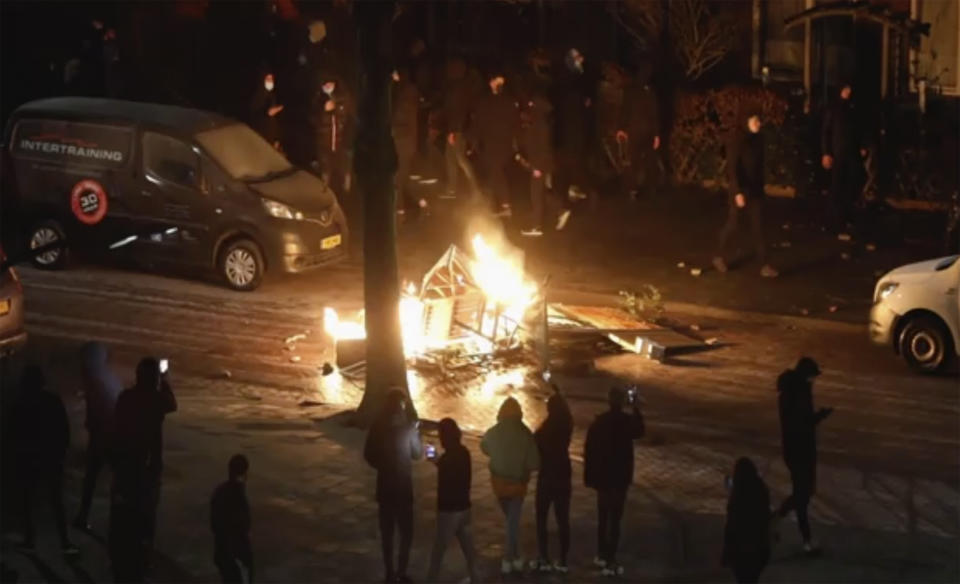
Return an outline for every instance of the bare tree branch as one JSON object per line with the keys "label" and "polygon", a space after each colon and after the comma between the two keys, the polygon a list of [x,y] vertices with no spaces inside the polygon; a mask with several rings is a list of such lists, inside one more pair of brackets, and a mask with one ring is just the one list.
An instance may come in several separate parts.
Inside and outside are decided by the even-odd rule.
{"label": "bare tree branch", "polygon": [[730,22],[711,13],[705,0],[672,0],[670,4],[670,13],[675,51],[688,79],[695,80],[722,61],[732,49],[737,40],[736,31]]}

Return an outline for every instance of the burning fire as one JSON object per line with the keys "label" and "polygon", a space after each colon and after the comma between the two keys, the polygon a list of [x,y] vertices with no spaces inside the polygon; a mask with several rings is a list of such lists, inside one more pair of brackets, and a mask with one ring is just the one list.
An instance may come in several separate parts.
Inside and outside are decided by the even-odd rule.
{"label": "burning fire", "polygon": [[[488,302],[482,317],[478,339],[488,350],[494,347],[484,335],[494,338],[510,334],[521,321],[524,313],[536,297],[537,287],[525,277],[522,265],[522,259],[493,248],[481,235],[476,235],[472,240],[474,256],[470,269],[472,279]],[[405,355],[411,357],[443,346],[451,341],[446,338],[435,338],[426,332],[426,316],[427,312],[422,290],[418,292],[417,287],[411,283],[406,286],[399,303],[399,314]],[[355,321],[342,321],[334,309],[327,307],[324,311],[324,330],[336,340],[365,339],[366,335],[363,311]],[[458,285],[463,283],[458,275]]]}

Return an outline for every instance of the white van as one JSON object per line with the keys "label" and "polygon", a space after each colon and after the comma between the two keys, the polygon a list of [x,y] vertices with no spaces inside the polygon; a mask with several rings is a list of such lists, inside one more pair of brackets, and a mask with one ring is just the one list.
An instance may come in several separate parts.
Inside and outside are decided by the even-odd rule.
{"label": "white van", "polygon": [[960,256],[954,255],[898,267],[881,277],[876,285],[869,329],[871,339],[877,344],[890,346],[906,360],[909,365],[919,372],[930,373],[942,370],[960,354],[960,296],[957,291],[960,286]]}

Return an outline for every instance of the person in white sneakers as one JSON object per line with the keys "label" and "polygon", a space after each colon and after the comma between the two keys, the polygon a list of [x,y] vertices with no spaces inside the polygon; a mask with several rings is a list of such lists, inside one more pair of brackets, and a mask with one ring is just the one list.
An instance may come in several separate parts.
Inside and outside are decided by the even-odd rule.
{"label": "person in white sneakers", "polygon": [[542,237],[548,206],[557,216],[555,227],[558,231],[565,228],[572,212],[561,199],[548,192],[545,187],[547,176],[554,171],[554,162],[550,116],[552,109],[550,102],[543,95],[535,94],[526,104],[523,114],[526,119],[526,127],[522,135],[521,143],[524,155],[520,162],[530,171],[531,224],[528,229],[522,230],[521,234],[530,237]]}

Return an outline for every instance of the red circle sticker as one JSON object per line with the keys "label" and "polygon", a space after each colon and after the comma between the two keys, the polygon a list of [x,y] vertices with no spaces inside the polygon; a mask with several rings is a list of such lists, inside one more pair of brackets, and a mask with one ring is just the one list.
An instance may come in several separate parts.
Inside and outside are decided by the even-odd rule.
{"label": "red circle sticker", "polygon": [[71,209],[78,220],[87,225],[92,225],[101,221],[107,212],[108,202],[106,193],[101,184],[96,181],[87,179],[79,182],[74,186],[71,192]]}

